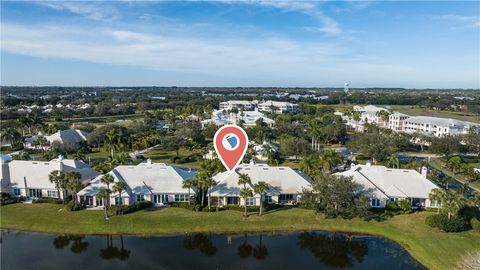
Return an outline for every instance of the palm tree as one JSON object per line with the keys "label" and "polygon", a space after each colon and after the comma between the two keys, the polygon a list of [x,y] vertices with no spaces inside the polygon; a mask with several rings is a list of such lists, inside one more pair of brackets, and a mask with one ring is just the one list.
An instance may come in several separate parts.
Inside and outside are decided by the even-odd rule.
{"label": "palm tree", "polygon": [[[440,201],[440,205],[443,210],[447,213],[449,219],[453,216],[457,215],[460,209],[467,204],[467,202],[466,198],[462,195],[452,190],[451,190],[434,189],[431,194],[433,193],[432,198],[435,198],[438,202],[438,198]],[[440,190],[438,191],[435,190]]]}
{"label": "palm tree", "polygon": [[16,129],[12,128],[6,128],[3,133],[2,131],[1,138],[2,140],[7,141],[13,146],[14,143],[19,141],[21,139],[21,135]]}
{"label": "palm tree", "polygon": [[308,175],[313,177],[314,176],[319,173],[318,155],[316,154],[312,154],[305,157],[300,161],[299,166],[300,170]]}
{"label": "palm tree", "polygon": [[395,154],[390,155],[392,156],[387,157],[387,166],[393,168],[399,168],[400,166],[400,161],[397,155]]}
{"label": "palm tree", "polygon": [[121,208],[121,212],[123,215],[123,204],[121,195],[124,190],[126,190],[127,186],[125,182],[124,182],[119,181],[115,183],[112,188],[112,192],[117,193],[118,193],[118,201],[120,202]]}
{"label": "palm tree", "polygon": [[194,181],[192,179],[188,179],[182,182],[182,188],[187,189],[188,189],[188,203],[190,206],[191,201],[190,192],[194,185]]}
{"label": "palm tree", "polygon": [[118,150],[121,148],[122,140],[122,134],[116,130],[114,129],[110,129],[105,135],[105,146],[107,150],[107,151],[111,152],[111,158],[114,159],[114,151]]}
{"label": "palm tree", "polygon": [[453,176],[454,178],[457,171],[457,170],[461,168],[462,161],[460,157],[459,156],[455,156],[451,158],[447,161],[447,167],[451,169],[453,173]]}
{"label": "palm tree", "polygon": [[206,189],[208,189],[209,196],[208,197],[208,208],[211,209],[211,191],[212,187],[216,185],[217,184],[213,179],[212,177],[207,177],[206,179],[205,177],[203,184]]}
{"label": "palm tree", "polygon": [[269,185],[265,182],[261,181],[255,184],[254,185],[253,189],[255,193],[260,195],[260,203],[259,216],[262,216],[263,214],[263,202],[262,198],[264,199],[265,196],[269,189]]}
{"label": "palm tree", "polygon": [[434,201],[437,203],[437,213],[439,213],[440,209],[441,201],[443,200],[444,192],[443,190],[439,188],[434,188],[429,195],[429,199],[431,202]]}
{"label": "palm tree", "polygon": [[108,220],[107,206],[105,202],[109,197],[109,193],[108,189],[104,187],[100,187],[96,195],[96,199],[98,200],[102,200],[104,201],[103,205],[104,211],[104,216],[105,220]]}
{"label": "palm tree", "polygon": [[199,188],[200,188],[201,196],[201,203],[202,207],[204,206],[205,194],[206,188],[206,184],[204,183],[208,182],[205,180],[210,177],[208,175],[205,170],[199,170],[195,176],[194,179],[194,181]]}
{"label": "palm tree", "polygon": [[100,178],[100,182],[106,185],[107,186],[106,190],[108,195],[105,205],[106,204],[107,207],[111,206],[110,205],[110,198],[109,196],[111,191],[110,190],[110,183],[111,185],[114,181],[114,179],[112,175],[110,174],[105,174]]}
{"label": "palm tree", "polygon": [[86,157],[85,154],[79,151],[78,150],[75,154],[74,152],[73,158],[74,160],[78,160],[85,161]]}
{"label": "palm tree", "polygon": [[[63,196],[63,201],[65,201],[65,194],[64,189],[66,185],[66,179],[65,174],[61,171],[57,170],[53,170],[49,175],[49,181],[54,184],[56,189],[57,189],[58,199],[61,199]],[[61,193],[62,195],[62,196],[60,195]]]}
{"label": "palm tree", "polygon": [[117,164],[120,165],[128,165],[131,160],[131,159],[128,154],[129,153],[124,152],[120,152],[115,158]]}
{"label": "palm tree", "polygon": [[72,198],[74,201],[75,206],[78,207],[77,193],[81,190],[82,186],[83,186],[81,180],[81,174],[75,171],[71,171],[66,173],[65,178],[67,179],[67,183],[66,186],[68,191],[72,194]]}
{"label": "palm tree", "polygon": [[247,184],[250,185],[252,184],[251,179],[248,174],[240,174],[239,177],[238,181],[238,185],[243,185],[243,187],[240,192],[240,197],[244,199],[244,218],[246,218],[248,217],[247,212],[247,198],[252,197],[253,195],[253,193],[251,189],[247,187]]}
{"label": "palm tree", "polygon": [[335,151],[331,149],[327,149],[325,150],[319,154],[319,162],[321,165],[324,172],[326,171],[330,173],[332,172],[333,168],[337,165],[342,162],[343,159],[340,155],[340,154]]}
{"label": "palm tree", "polygon": [[50,143],[45,137],[41,136],[39,136],[36,140],[36,141],[41,148],[45,151],[46,149],[50,144]]}

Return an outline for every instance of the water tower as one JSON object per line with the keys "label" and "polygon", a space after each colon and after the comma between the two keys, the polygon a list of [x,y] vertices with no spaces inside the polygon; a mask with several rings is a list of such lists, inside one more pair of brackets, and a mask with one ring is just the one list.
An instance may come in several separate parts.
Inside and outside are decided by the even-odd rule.
{"label": "water tower", "polygon": [[344,83],[344,91],[347,95],[349,92],[349,83]]}

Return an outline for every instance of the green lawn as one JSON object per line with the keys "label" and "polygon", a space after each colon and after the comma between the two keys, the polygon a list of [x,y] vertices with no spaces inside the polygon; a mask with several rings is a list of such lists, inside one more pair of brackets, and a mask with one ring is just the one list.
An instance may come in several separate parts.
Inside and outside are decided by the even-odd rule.
{"label": "green lawn", "polygon": [[109,221],[103,221],[102,211],[86,210],[78,212],[70,212],[63,210],[62,205],[42,204],[27,205],[23,204],[14,204],[1,207],[1,227],[5,229],[24,230],[55,233],[88,234],[135,234],[139,235],[156,234],[183,234],[187,232],[212,232],[219,233],[238,232],[324,230],[348,232],[377,235],[391,239],[397,242],[410,252],[416,259],[430,269],[451,269],[455,267],[458,260],[465,254],[472,251],[480,251],[480,233],[471,231],[456,233],[443,233],[424,225],[425,216],[432,214],[426,212],[407,215],[397,216],[382,222],[372,221],[368,222],[358,219],[349,220],[339,219],[326,219],[310,210],[298,209],[279,210],[268,213],[262,217],[252,215],[245,222],[242,218],[242,212],[232,211],[226,211],[207,213],[197,212],[176,208],[167,208],[149,209],[126,215],[111,217]]}
{"label": "green lawn", "polygon": [[[174,165],[171,159],[176,156],[176,152],[175,151],[171,151],[163,150],[161,146],[157,146],[146,153],[143,153],[144,157],[152,159],[153,162],[160,163],[166,163],[172,165]],[[196,154],[200,154],[199,150],[195,150],[191,151],[187,149],[183,148],[181,148],[179,152],[179,156],[180,158],[190,156],[188,155]],[[200,160],[197,160],[197,161],[185,163],[177,164],[178,166],[185,167],[198,167],[200,164]]]}
{"label": "green lawn", "polygon": [[480,123],[480,115],[473,114],[460,112],[445,111],[429,110],[431,109],[421,108],[417,106],[403,105],[391,105],[389,106],[392,110],[401,112],[411,116],[420,116],[418,115],[427,116],[458,119],[459,120],[475,122]]}

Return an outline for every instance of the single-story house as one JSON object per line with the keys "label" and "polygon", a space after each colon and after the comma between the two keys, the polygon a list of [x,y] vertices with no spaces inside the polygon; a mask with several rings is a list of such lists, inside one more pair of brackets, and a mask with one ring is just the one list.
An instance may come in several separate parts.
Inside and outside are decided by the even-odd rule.
{"label": "single-story house", "polygon": [[223,206],[226,205],[245,205],[245,200],[239,196],[242,186],[237,184],[240,174],[247,174],[251,179],[252,185],[246,185],[253,190],[253,185],[261,181],[268,183],[269,189],[265,195],[254,194],[252,198],[247,198],[246,202],[247,206],[259,206],[261,201],[268,203],[291,205],[295,204],[299,201],[301,192],[305,189],[311,189],[311,179],[307,175],[288,167],[274,167],[264,164],[255,164],[252,162],[248,164],[241,164],[233,171],[222,172],[212,178],[218,183],[212,189],[210,194],[213,205]]}
{"label": "single-story house", "polygon": [[[78,129],[67,129],[65,130],[60,130],[55,133],[51,135],[46,135],[42,132],[40,132],[36,135],[29,138],[25,139],[25,147],[27,148],[34,149],[38,147],[31,144],[35,141],[40,137],[44,137],[48,141],[50,145],[55,142],[63,143],[68,142],[72,142],[76,144],[87,140],[89,133]],[[47,149],[50,147],[46,146],[41,148]]]}
{"label": "single-story house", "polygon": [[383,166],[373,166],[368,161],[366,165],[353,165],[349,170],[334,174],[348,177],[352,177],[353,181],[363,186],[366,193],[370,200],[371,207],[378,208],[384,208],[388,201],[395,201],[405,199],[410,200],[413,208],[424,207],[438,207],[437,203],[429,200],[429,195],[433,189],[438,188],[434,183],[427,179],[427,168],[423,166],[420,173],[415,170],[407,169],[394,169]]}
{"label": "single-story house", "polygon": [[49,176],[52,171],[58,170],[64,172],[75,171],[80,173],[82,182],[86,184],[92,179],[96,177],[99,173],[91,169],[88,164],[78,160],[68,159],[64,159],[62,155],[57,158],[50,161],[32,161],[18,160],[4,161],[2,158],[1,169],[1,183],[2,191],[12,194],[14,196],[23,196],[27,198],[56,197],[60,196],[62,198],[63,194],[59,194],[54,184],[49,181]]}
{"label": "single-story house", "polygon": [[264,161],[268,159],[268,156],[269,152],[274,153],[278,152],[279,151],[279,147],[271,142],[264,141],[262,142],[264,143],[260,144],[253,142],[253,150],[255,153],[256,158],[257,158]]}
{"label": "single-story house", "polygon": [[[150,201],[158,206],[163,205],[169,202],[185,202],[189,201],[188,190],[182,187],[183,181],[195,177],[195,172],[190,170],[186,170],[173,166],[169,166],[163,163],[152,163],[149,158],[148,160],[135,166],[131,165],[125,165],[117,166],[108,173],[114,177],[114,183],[110,185],[110,190],[115,182],[123,181],[126,185],[126,190],[122,192],[121,201],[118,197],[118,193],[111,193],[110,198],[110,203],[120,205],[120,204],[127,205],[135,202],[144,201]],[[78,194],[79,201],[91,207],[103,206],[103,200],[96,200],[96,195],[100,187],[106,187],[100,180],[102,176],[101,174],[94,179],[83,189]],[[191,190],[191,196],[194,196],[194,190]]]}

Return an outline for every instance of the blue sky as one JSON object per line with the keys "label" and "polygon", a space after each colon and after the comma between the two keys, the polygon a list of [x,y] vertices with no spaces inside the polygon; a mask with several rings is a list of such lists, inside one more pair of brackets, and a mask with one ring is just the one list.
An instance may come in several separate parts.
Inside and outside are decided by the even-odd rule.
{"label": "blue sky", "polygon": [[124,86],[219,86],[340,87],[347,81],[353,87],[464,88],[480,88],[480,3],[476,1],[452,2],[440,1],[404,2],[330,1],[320,2],[241,0],[237,1],[141,2],[137,1],[119,2],[41,1],[1,2],[1,85]]}

